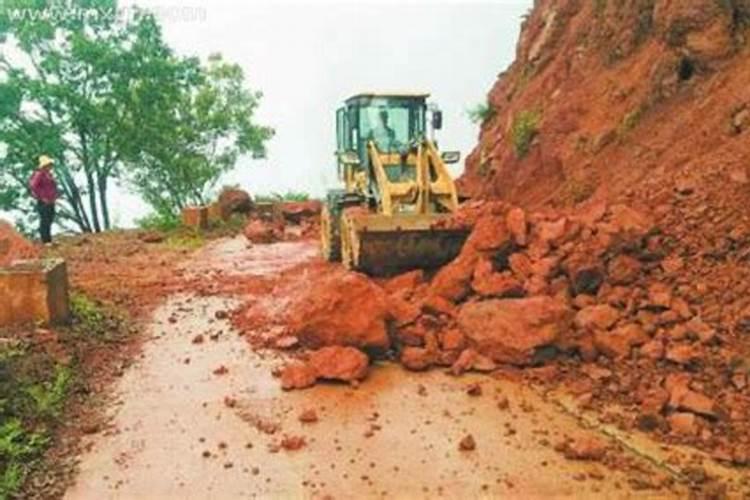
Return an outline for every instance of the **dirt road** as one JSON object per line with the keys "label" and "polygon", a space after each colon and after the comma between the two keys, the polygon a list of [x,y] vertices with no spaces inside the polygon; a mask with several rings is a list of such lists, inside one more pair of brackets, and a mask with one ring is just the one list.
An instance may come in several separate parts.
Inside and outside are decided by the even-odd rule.
{"label": "dirt road", "polygon": [[[169,298],[154,312],[142,357],[124,374],[116,389],[116,401],[109,410],[112,423],[99,434],[88,437],[77,480],[65,497],[71,499],[112,498],[155,498],[332,497],[538,497],[561,496],[592,497],[628,497],[655,482],[669,483],[670,471],[657,459],[623,449],[623,470],[612,470],[599,463],[567,460],[552,448],[563,437],[595,432],[583,428],[578,419],[534,391],[511,380],[475,375],[453,378],[437,370],[413,374],[391,364],[375,364],[369,378],[358,388],[341,385],[320,385],[305,391],[284,393],[271,373],[283,360],[277,352],[251,350],[247,342],[232,329],[223,313],[235,305],[232,297],[176,295]],[[208,277],[217,273],[264,279],[297,262],[315,258],[314,243],[284,243],[246,248],[242,239],[221,240],[197,254],[189,268]],[[470,434],[475,439],[475,450],[461,450],[458,443]],[[318,421],[303,424],[298,417],[306,410],[314,410]],[[675,485],[657,491],[661,495],[685,493]],[[482,390],[469,395],[466,388],[477,382]]]}

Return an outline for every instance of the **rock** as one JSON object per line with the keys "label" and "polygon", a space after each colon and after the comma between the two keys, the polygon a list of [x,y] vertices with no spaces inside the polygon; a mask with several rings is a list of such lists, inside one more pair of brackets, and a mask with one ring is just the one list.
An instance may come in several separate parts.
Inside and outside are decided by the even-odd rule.
{"label": "rock", "polygon": [[620,233],[624,233],[630,238],[644,237],[652,230],[654,225],[652,220],[644,214],[639,212],[632,208],[625,205],[615,205],[610,208],[611,214],[611,223]]}
{"label": "rock", "polygon": [[439,270],[432,281],[430,287],[431,293],[455,303],[461,301],[470,293],[471,289],[470,285],[477,260],[477,256],[462,253],[459,257]]}
{"label": "rock", "polygon": [[587,460],[598,461],[604,458],[609,448],[608,443],[594,436],[582,436],[569,441],[563,450],[563,454],[567,459],[576,460]]}
{"label": "rock", "polygon": [[500,298],[521,297],[524,295],[524,289],[521,283],[515,278],[506,273],[491,272],[493,273],[477,276],[475,276],[471,284],[472,289],[479,295],[485,297],[496,297]]}
{"label": "rock", "polygon": [[554,221],[546,221],[540,222],[537,226],[537,237],[543,242],[554,246],[560,243],[566,234],[566,231],[568,220],[564,217]]}
{"label": "rock", "polygon": [[667,285],[660,283],[653,283],[648,290],[648,299],[650,307],[667,309],[671,306],[672,298],[672,291]]}
{"label": "rock", "polygon": [[531,259],[524,253],[514,253],[508,258],[509,268],[518,279],[526,279],[532,276],[533,272]]}
{"label": "rock", "polygon": [[691,413],[684,413],[675,413],[667,417],[671,432],[674,434],[686,436],[695,436],[698,431],[697,419],[695,415]]}
{"label": "rock", "polygon": [[318,415],[314,409],[306,409],[299,415],[298,420],[303,423],[313,423],[318,422]]}
{"label": "rock", "polygon": [[477,252],[484,252],[496,250],[512,245],[512,235],[505,225],[505,218],[497,215],[489,215],[480,218],[474,227],[465,245],[469,248]]}
{"label": "rock", "polygon": [[665,273],[670,274],[676,273],[682,270],[684,266],[684,260],[680,257],[675,255],[669,257],[665,259],[661,262],[661,266]]}
{"label": "rock", "polygon": [[505,222],[508,229],[516,244],[520,246],[525,246],[527,242],[527,237],[528,227],[526,219],[526,215],[523,209],[515,207],[508,211]]}
{"label": "rock", "polygon": [[416,305],[408,302],[394,295],[389,295],[387,298],[388,308],[389,314],[397,327],[405,326],[415,322],[421,314],[421,309]]}
{"label": "rock", "polygon": [[446,330],[439,333],[439,337],[440,345],[443,350],[462,350],[466,344],[466,337],[462,332],[454,328]]}
{"label": "rock", "polygon": [[641,271],[641,265],[640,261],[632,257],[625,255],[619,255],[610,261],[608,267],[608,277],[610,282],[615,285],[630,285],[639,278]]}
{"label": "rock", "polygon": [[357,349],[351,347],[329,346],[315,351],[310,355],[309,364],[314,370],[318,378],[329,380],[337,380],[349,382],[364,379],[367,375],[369,364],[369,359],[364,353]]}
{"label": "rock", "polygon": [[702,394],[692,390],[689,386],[690,377],[686,374],[668,376],[665,382],[665,387],[670,394],[669,405],[672,409],[687,411],[711,418],[717,418],[716,404],[712,399]]}
{"label": "rock", "polygon": [[301,389],[313,386],[316,382],[318,377],[315,369],[307,364],[299,362],[287,365],[281,370],[281,385],[284,390]]}
{"label": "rock", "polygon": [[390,294],[393,294],[405,292],[412,292],[416,287],[424,282],[424,271],[420,270],[414,270],[394,277],[387,280],[383,286],[384,290]]}
{"label": "rock", "polygon": [[268,244],[278,240],[281,235],[277,228],[275,228],[272,224],[256,219],[252,219],[245,227],[243,233],[248,240],[252,243],[261,244]]}
{"label": "rock", "polygon": [[640,354],[645,357],[654,361],[659,360],[664,358],[665,352],[665,348],[663,342],[655,339],[648,342],[643,345],[640,350]]}
{"label": "rock", "polygon": [[466,390],[467,395],[475,397],[481,396],[483,392],[481,384],[477,383],[473,383],[468,386]]}
{"label": "rock", "polygon": [[422,303],[422,311],[426,313],[438,316],[441,315],[445,315],[451,317],[455,316],[456,312],[456,308],[454,304],[448,300],[440,296],[434,295],[428,295],[426,299]]}
{"label": "rock", "polygon": [[224,189],[219,196],[218,202],[222,217],[227,218],[233,214],[238,213],[247,215],[253,210],[254,206],[253,202],[250,196],[246,191],[239,189]]}
{"label": "rock", "polygon": [[139,237],[140,240],[145,243],[159,243],[163,242],[165,238],[163,234],[155,231],[147,231],[149,232],[142,233]]}
{"label": "rock", "polygon": [[701,358],[701,354],[694,346],[685,344],[678,344],[680,345],[670,346],[666,351],[665,357],[668,360],[681,365],[687,365]]}
{"label": "rock", "polygon": [[322,208],[322,203],[317,200],[307,200],[309,201],[291,202],[282,203],[280,209],[285,219],[298,224],[303,218],[315,216],[321,212]]}
{"label": "rock", "polygon": [[700,318],[696,317],[685,324],[685,328],[688,334],[696,335],[702,344],[710,344],[716,337],[716,330],[708,325]]}
{"label": "rock", "polygon": [[688,390],[677,401],[677,408],[692,412],[704,416],[714,418],[718,417],[714,400],[696,391]]}
{"label": "rock", "polygon": [[479,355],[474,349],[468,348],[462,351],[459,356],[452,365],[450,369],[451,373],[457,376],[463,373],[472,369],[474,363]]}
{"label": "rock", "polygon": [[626,357],[630,354],[631,348],[644,344],[650,340],[650,337],[645,333],[641,327],[635,324],[629,324],[618,328],[610,332],[602,331],[596,331],[594,335],[594,345],[599,352],[612,359],[620,359]]}
{"label": "rock", "polygon": [[437,362],[436,352],[426,348],[412,347],[408,346],[403,348],[400,358],[400,361],[403,366],[410,370],[417,371],[421,371],[425,370]]}
{"label": "rock", "polygon": [[288,451],[295,451],[300,449],[306,446],[306,439],[301,436],[284,436],[280,444],[281,448]]}
{"label": "rock", "polygon": [[587,307],[581,310],[576,314],[574,322],[578,329],[590,331],[601,330],[607,330],[613,326],[620,318],[620,314],[618,310],[606,304],[604,305],[596,305]]}
{"label": "rock", "polygon": [[670,395],[668,391],[660,387],[654,387],[641,396],[641,412],[645,414],[660,415],[662,411],[669,401]]}
{"label": "rock", "polygon": [[468,340],[470,345],[496,362],[523,365],[532,363],[537,348],[552,345],[570,330],[571,312],[565,304],[558,300],[548,297],[533,297],[522,299],[496,299],[479,302],[470,302],[461,307],[458,317],[458,325]]}
{"label": "rock", "polygon": [[334,345],[364,348],[386,349],[391,345],[386,328],[386,321],[392,315],[385,292],[364,275],[343,271],[327,274],[316,281],[315,286],[308,289],[295,298],[289,309],[292,313],[288,321],[289,334],[296,336],[304,346],[315,348]]}
{"label": "rock", "polygon": [[472,435],[466,435],[459,443],[459,451],[472,451],[476,449],[476,442]]}
{"label": "rock", "polygon": [[289,335],[280,337],[274,341],[274,346],[279,349],[290,349],[299,346],[299,339],[294,336],[287,336]]}

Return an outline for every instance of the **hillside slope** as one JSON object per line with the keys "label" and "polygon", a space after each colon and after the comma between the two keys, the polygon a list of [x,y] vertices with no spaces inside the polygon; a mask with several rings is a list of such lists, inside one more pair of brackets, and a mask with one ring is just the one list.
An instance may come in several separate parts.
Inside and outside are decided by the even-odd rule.
{"label": "hillside slope", "polygon": [[747,27],[750,23],[750,3],[746,0],[632,0],[621,2],[609,0],[539,0],[523,24],[515,61],[498,79],[488,96],[488,109],[481,130],[479,144],[467,159],[466,172],[460,181],[461,191],[469,197],[500,198],[528,208],[542,204],[567,204],[584,200],[599,188],[614,195],[640,190],[644,183],[668,187],[684,176],[709,177],[720,185],[745,184],[750,122],[750,52]]}

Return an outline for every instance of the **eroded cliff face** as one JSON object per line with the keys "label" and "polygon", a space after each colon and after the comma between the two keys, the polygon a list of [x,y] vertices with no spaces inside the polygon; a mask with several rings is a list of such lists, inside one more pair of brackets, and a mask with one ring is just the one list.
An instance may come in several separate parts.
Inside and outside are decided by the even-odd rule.
{"label": "eroded cliff face", "polygon": [[458,183],[463,194],[470,197],[499,198],[524,206],[572,204],[586,199],[599,189],[613,196],[640,190],[643,183],[671,185],[683,176],[719,175],[715,180],[743,178],[748,161],[748,130],[750,123],[750,0],[567,0],[561,1],[539,0],[523,24],[515,62],[500,76],[488,95],[489,115],[482,125],[478,145],[467,159],[466,172]]}

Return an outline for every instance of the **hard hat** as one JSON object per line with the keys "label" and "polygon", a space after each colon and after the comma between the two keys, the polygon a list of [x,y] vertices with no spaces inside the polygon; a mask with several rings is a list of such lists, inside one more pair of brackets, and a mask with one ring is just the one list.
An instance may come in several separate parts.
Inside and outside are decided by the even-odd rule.
{"label": "hard hat", "polygon": [[39,158],[39,166],[40,168],[45,166],[54,164],[55,163],[53,159],[46,155],[41,155]]}

